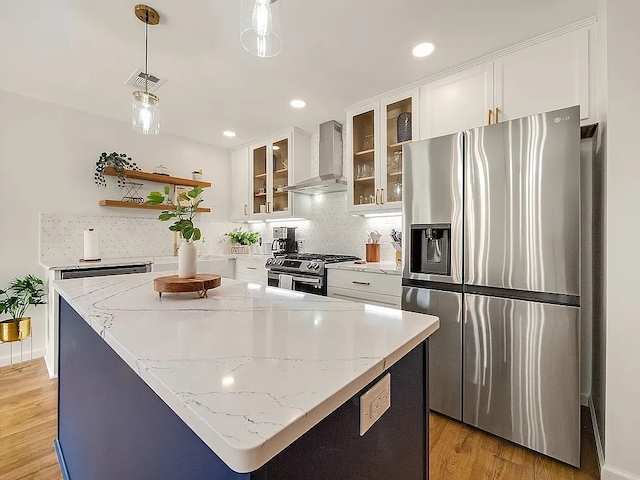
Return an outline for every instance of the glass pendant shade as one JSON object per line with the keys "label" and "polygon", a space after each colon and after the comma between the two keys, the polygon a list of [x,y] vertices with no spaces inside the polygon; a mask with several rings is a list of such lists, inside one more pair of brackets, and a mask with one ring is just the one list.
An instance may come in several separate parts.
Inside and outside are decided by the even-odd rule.
{"label": "glass pendant shade", "polygon": [[241,43],[246,50],[256,56],[265,58],[278,55],[282,49],[283,44],[281,36],[280,11],[280,5],[283,0],[241,0]]}
{"label": "glass pendant shade", "polygon": [[154,94],[143,91],[133,91],[132,116],[132,124],[133,130],[143,134],[155,135],[159,133],[160,129],[159,112],[159,98]]}

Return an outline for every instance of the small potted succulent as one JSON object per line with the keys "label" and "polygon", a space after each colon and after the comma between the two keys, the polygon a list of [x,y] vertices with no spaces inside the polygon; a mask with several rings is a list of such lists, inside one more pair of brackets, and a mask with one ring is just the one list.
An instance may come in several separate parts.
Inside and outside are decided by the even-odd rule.
{"label": "small potted succulent", "polygon": [[250,246],[258,243],[260,236],[259,232],[246,232],[239,228],[225,234],[225,236],[229,238],[232,244],[230,253],[235,254],[248,254]]}
{"label": "small potted succulent", "polygon": [[99,186],[106,187],[106,180],[104,176],[104,172],[107,167],[112,167],[116,170],[118,178],[118,186],[122,188],[125,186],[126,178],[126,170],[131,170],[140,171],[140,169],[135,162],[132,161],[132,158],[127,156],[127,154],[113,152],[109,154],[103,152],[96,164],[96,170],[94,174],[94,183]]}
{"label": "small potted succulent", "polygon": [[41,279],[32,275],[28,275],[23,279],[16,278],[11,282],[6,290],[0,289],[0,315],[4,314],[8,314],[11,318],[0,321],[0,342],[12,342],[28,338],[31,334],[31,317],[25,317],[26,310],[31,306],[44,304],[44,294],[43,282]]}
{"label": "small potted succulent", "polygon": [[169,230],[180,234],[184,240],[178,250],[178,274],[180,278],[195,278],[197,273],[197,250],[193,242],[201,239],[201,232],[199,228],[195,227],[193,222],[198,208],[203,201],[202,194],[204,190],[200,187],[195,187],[187,192],[178,194],[177,204],[174,204],[170,197],[170,187],[165,185],[164,194],[154,191],[150,192],[145,203],[149,205],[162,205],[166,203],[168,208],[159,215],[159,221],[174,221]]}

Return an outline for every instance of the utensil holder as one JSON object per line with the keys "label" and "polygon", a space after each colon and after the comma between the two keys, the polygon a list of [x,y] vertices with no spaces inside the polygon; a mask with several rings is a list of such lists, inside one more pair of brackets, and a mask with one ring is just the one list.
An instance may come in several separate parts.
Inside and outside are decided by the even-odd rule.
{"label": "utensil holder", "polygon": [[380,244],[366,244],[366,261],[373,263],[380,263]]}

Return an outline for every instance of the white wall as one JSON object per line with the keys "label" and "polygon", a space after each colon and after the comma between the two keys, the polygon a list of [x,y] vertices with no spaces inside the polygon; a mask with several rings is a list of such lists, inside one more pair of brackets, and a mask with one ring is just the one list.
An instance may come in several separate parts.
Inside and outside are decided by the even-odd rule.
{"label": "white wall", "polygon": [[605,462],[602,479],[640,478],[640,409],[636,406],[640,395],[640,303],[638,296],[640,257],[637,253],[640,234],[640,157],[638,153],[637,130],[640,107],[640,57],[637,50],[640,45],[640,29],[637,22],[640,17],[640,2],[636,0],[609,0],[605,2],[607,30],[607,68],[608,76],[607,99],[608,107],[606,137],[607,152],[606,193],[606,317],[607,321],[606,344],[606,377]]}
{"label": "white wall", "polygon": [[[202,215],[202,222],[225,221],[228,217],[230,171],[228,151],[170,135],[144,136],[133,132],[128,123],[120,122],[8,92],[0,90],[0,190],[3,200],[0,210],[0,286],[4,286],[10,279],[30,273],[43,277],[44,271],[38,266],[39,250],[39,213],[121,216],[153,218],[158,212],[98,207],[99,199],[120,199],[123,194],[113,185],[115,178],[107,179],[111,185],[106,190],[94,185],[93,176],[96,161],[101,152],[126,152],[144,171],[151,171],[154,166],[160,164],[167,166],[173,175],[189,177],[192,170],[203,169],[204,178],[212,182],[213,187],[205,192],[205,204],[213,209],[211,214]],[[34,351],[41,356],[44,343],[43,307],[29,311],[34,318]],[[8,354],[8,345],[0,345],[0,358]]]}

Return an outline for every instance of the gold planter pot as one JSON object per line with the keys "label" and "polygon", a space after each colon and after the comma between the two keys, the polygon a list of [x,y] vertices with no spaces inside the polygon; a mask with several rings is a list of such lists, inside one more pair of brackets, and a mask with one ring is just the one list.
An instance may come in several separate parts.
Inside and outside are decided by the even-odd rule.
{"label": "gold planter pot", "polygon": [[13,319],[1,321],[0,324],[0,342],[13,342],[23,340],[31,336],[31,317],[25,317],[18,320]]}

